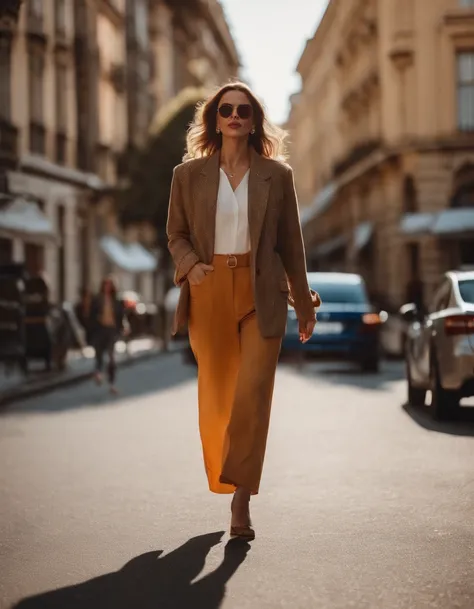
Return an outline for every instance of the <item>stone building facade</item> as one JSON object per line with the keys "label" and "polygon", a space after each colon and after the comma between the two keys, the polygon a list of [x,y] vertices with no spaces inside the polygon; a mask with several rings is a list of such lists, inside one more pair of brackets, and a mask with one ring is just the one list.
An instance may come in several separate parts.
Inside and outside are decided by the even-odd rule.
{"label": "stone building facade", "polygon": [[156,106],[160,107],[169,102],[178,92],[186,87],[210,87],[220,85],[238,75],[240,62],[237,50],[220,4],[217,0],[182,0],[178,2],[171,0],[151,0],[152,79],[152,91]]}
{"label": "stone building facade", "polygon": [[441,0],[434,2],[419,0],[331,0],[314,37],[308,41],[297,68],[302,80],[302,89],[293,99],[288,125],[292,133],[292,161],[301,204],[301,215],[311,269],[350,270],[363,273],[372,294],[388,308],[395,308],[412,297],[413,285],[423,286],[425,302],[429,300],[443,272],[449,269],[474,265],[474,0]]}
{"label": "stone building facade", "polygon": [[[80,195],[92,185],[91,176],[77,170],[77,117],[75,93],[74,18],[71,2],[28,1],[22,4],[17,23],[3,22],[1,27],[2,105],[0,110],[2,127],[15,135],[15,157],[3,172],[2,191],[9,194],[7,209],[3,208],[0,223],[2,262],[24,261],[30,273],[45,272],[55,300],[70,299],[76,296],[79,256],[77,234],[77,212]],[[15,227],[12,216],[24,220]]]}
{"label": "stone building facade", "polygon": [[123,289],[139,289],[147,301],[156,299],[156,252],[150,251],[154,236],[152,227],[143,225],[122,229],[118,221],[115,202],[117,190],[127,181],[127,153],[144,145],[153,116],[185,86],[218,84],[239,73],[239,59],[220,5],[216,0],[88,0],[23,0],[17,21],[2,18],[0,25],[0,264],[23,261],[31,273],[42,272],[48,277],[53,301],[75,300],[81,287],[96,288],[102,276],[111,271],[117,274]]}

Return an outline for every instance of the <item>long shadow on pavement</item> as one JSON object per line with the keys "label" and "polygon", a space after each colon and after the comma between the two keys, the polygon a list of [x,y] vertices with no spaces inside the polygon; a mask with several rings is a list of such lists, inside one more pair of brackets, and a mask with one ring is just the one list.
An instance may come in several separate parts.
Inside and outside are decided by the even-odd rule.
{"label": "long shadow on pavement", "polygon": [[248,543],[237,541],[229,541],[225,548],[224,559],[217,569],[195,582],[193,581],[203,569],[206,557],[213,546],[220,542],[223,532],[199,536],[191,539],[183,545],[161,558],[162,551],[148,552],[133,559],[117,572],[110,573],[79,584],[52,591],[25,599],[16,604],[13,609],[215,609],[219,608],[225,596],[226,585],[245,559],[250,547]]}
{"label": "long shadow on pavement", "polygon": [[171,389],[177,386],[196,381],[196,366],[183,364],[183,359],[180,353],[162,355],[118,369],[117,386],[119,390],[119,396],[110,396],[106,385],[98,387],[90,380],[86,380],[72,386],[60,388],[54,391],[20,401],[0,409],[0,415],[22,414],[46,412],[53,413],[81,408],[107,406],[118,404],[123,400],[130,400],[138,397]]}
{"label": "long shadow on pavement", "polygon": [[474,408],[470,407],[463,407],[460,409],[456,420],[450,421],[438,421],[434,419],[431,410],[428,406],[415,407],[406,403],[403,406],[404,411],[419,425],[425,429],[438,432],[452,435],[474,437]]}

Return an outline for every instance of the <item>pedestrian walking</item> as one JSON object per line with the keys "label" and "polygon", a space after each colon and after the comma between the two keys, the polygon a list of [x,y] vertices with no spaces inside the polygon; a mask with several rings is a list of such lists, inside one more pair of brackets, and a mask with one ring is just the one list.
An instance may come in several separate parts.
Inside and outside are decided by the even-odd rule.
{"label": "pedestrian walking", "polygon": [[118,298],[116,284],[112,277],[108,276],[102,282],[99,294],[92,300],[90,326],[92,343],[95,349],[96,367],[94,377],[97,384],[102,384],[103,380],[102,372],[104,361],[104,355],[107,354],[108,360],[107,370],[110,389],[111,394],[117,394],[115,383],[116,374],[115,345],[118,339],[125,329],[125,310],[123,302]]}
{"label": "pedestrian walking", "polygon": [[176,266],[175,282],[181,289],[173,330],[174,334],[188,322],[190,343],[198,365],[199,425],[209,489],[216,493],[233,493],[231,508],[231,536],[247,539],[255,538],[249,510],[250,496],[258,493],[264,460],[276,368],[286,324],[288,296],[291,292],[300,327],[300,340],[305,343],[313,333],[318,296],[308,287],[305,256],[292,171],[284,162],[284,132],[270,123],[261,104],[245,84],[233,83],[224,86],[198,107],[187,137],[187,151],[182,164],[175,168],[171,190],[167,229],[169,248]]}

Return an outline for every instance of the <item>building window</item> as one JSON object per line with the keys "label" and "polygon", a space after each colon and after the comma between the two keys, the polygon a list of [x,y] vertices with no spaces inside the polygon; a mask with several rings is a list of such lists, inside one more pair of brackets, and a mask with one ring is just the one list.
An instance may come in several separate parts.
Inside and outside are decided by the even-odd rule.
{"label": "building window", "polygon": [[56,35],[60,37],[64,37],[66,32],[66,9],[65,0],[55,0],[55,31]]}
{"label": "building window", "polygon": [[13,262],[13,244],[12,239],[0,238],[0,264],[9,264]]}
{"label": "building window", "polygon": [[474,164],[470,163],[467,163],[459,169],[454,176],[453,191],[453,196],[451,202],[451,207],[463,208],[464,207],[474,207]]}
{"label": "building window", "polygon": [[67,138],[65,134],[59,131],[56,135],[56,162],[61,165],[65,165],[67,161]]}
{"label": "building window", "polygon": [[457,57],[458,87],[458,126],[461,131],[474,131],[474,51],[459,53]]}
{"label": "building window", "polygon": [[404,205],[404,213],[417,213],[418,209],[417,195],[415,183],[412,176],[405,177],[403,189],[404,189],[403,195],[404,199],[403,203]]}
{"label": "building window", "polygon": [[410,275],[412,279],[413,278],[419,277],[420,273],[420,249],[418,243],[413,243],[408,245],[408,254]]}
{"label": "building window", "polygon": [[25,267],[29,275],[36,276],[44,271],[44,247],[38,244],[34,243],[25,243],[24,252]]}
{"label": "building window", "polygon": [[68,69],[66,65],[58,63],[56,66],[56,116],[57,124],[56,124],[58,132],[66,133],[67,129],[67,108],[68,76]]}
{"label": "building window", "polygon": [[65,164],[67,155],[67,128],[68,88],[68,66],[57,62],[56,66],[55,81],[56,95],[55,94],[56,103],[56,162],[60,164]]}
{"label": "building window", "polygon": [[66,251],[65,253],[66,229],[65,223],[66,221],[65,210],[64,206],[59,204],[56,212],[57,216],[56,220],[57,232],[60,238],[57,253],[57,276],[58,298],[61,303],[65,300],[66,274]]}
{"label": "building window", "polygon": [[43,32],[43,0],[29,0],[28,7],[28,26],[31,32]]}
{"label": "building window", "polygon": [[10,38],[0,37],[0,81],[2,85],[0,88],[0,118],[10,121],[11,116],[11,53]]}
{"label": "building window", "polygon": [[44,54],[37,49],[32,49],[32,50],[29,56],[29,100],[30,118],[31,120],[41,124],[43,123],[43,94],[44,72]]}
{"label": "building window", "polygon": [[43,93],[44,71],[44,56],[40,49],[36,48],[32,48],[29,57],[29,99],[30,121],[30,150],[35,153],[41,154],[45,154],[45,131],[43,117]]}

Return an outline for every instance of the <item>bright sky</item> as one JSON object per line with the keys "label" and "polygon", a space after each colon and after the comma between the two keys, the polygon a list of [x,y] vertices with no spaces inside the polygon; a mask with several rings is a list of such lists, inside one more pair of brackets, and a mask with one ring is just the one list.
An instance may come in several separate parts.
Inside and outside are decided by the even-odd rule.
{"label": "bright sky", "polygon": [[302,53],[307,39],[313,35],[327,5],[328,0],[221,0],[243,63],[243,75],[267,107],[270,119],[281,124],[287,117],[289,108],[289,96],[300,88],[299,77],[295,71],[298,60]]}

